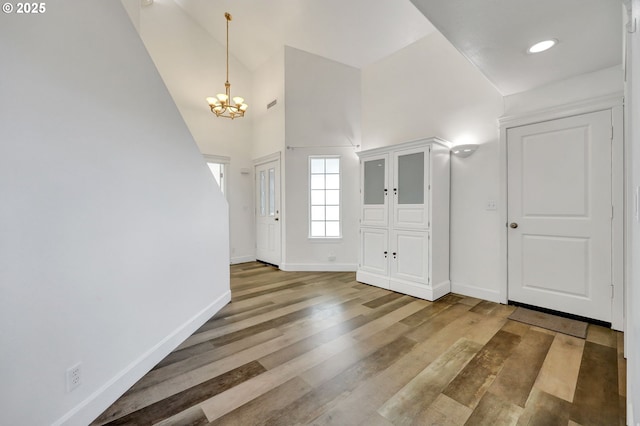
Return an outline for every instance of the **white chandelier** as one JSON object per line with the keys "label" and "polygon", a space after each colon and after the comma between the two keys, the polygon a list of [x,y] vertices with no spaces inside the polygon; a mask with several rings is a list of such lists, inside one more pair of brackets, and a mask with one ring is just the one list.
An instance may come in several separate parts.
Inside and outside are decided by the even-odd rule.
{"label": "white chandelier", "polygon": [[243,98],[238,96],[231,98],[230,92],[229,73],[229,23],[232,19],[232,16],[227,12],[225,13],[226,23],[226,35],[227,39],[226,46],[226,72],[225,93],[220,93],[215,96],[217,97],[207,97],[206,99],[212,112],[218,117],[232,118],[243,117],[248,106],[245,102]]}

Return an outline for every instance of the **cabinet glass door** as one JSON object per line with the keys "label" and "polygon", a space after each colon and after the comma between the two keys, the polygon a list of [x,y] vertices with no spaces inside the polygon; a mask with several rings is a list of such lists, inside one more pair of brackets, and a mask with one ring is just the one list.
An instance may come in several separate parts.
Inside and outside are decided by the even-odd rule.
{"label": "cabinet glass door", "polygon": [[361,215],[361,221],[362,225],[375,226],[387,226],[388,191],[387,187],[388,165],[388,159],[387,155],[372,158],[362,159],[361,176],[362,208]]}
{"label": "cabinet glass door", "polygon": [[416,149],[396,152],[394,156],[394,182],[393,193],[394,211],[393,221],[395,227],[412,228],[428,228],[428,207],[429,163],[429,148]]}

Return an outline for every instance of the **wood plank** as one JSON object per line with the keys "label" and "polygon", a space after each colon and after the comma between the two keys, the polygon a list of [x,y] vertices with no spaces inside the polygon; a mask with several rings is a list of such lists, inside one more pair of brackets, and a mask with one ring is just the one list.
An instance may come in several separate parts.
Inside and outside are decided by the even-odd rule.
{"label": "wood plank", "polygon": [[559,333],[555,337],[552,343],[546,358],[540,370],[534,386],[539,389],[549,394],[570,402],[574,401],[573,400],[579,372],[585,340]]}
{"label": "wood plank", "polygon": [[98,424],[118,425],[140,425],[147,422],[152,424],[168,418],[212,397],[238,385],[266,371],[259,363],[255,361],[239,367],[207,381],[171,396],[163,400],[122,416],[118,410],[109,410],[97,419]]}
{"label": "wood plank", "polygon": [[199,406],[195,405],[175,415],[157,423],[153,426],[205,426],[209,424],[208,420]]}
{"label": "wood plank", "polygon": [[524,409],[499,397],[488,391],[483,396],[478,405],[466,422],[465,425],[473,426],[478,425],[497,425],[504,426],[517,425],[518,420]]}
{"label": "wood plank", "polygon": [[397,299],[403,297],[403,295],[399,293],[393,292],[389,292],[389,293],[385,295],[371,301],[363,305],[372,308],[377,308],[383,305],[396,300]]}
{"label": "wood plank", "polygon": [[396,323],[363,340],[359,340],[355,346],[339,353],[299,375],[305,382],[314,387],[317,387],[340,374],[365,357],[385,346],[391,342],[405,334],[409,328],[405,324]]}
{"label": "wood plank", "polygon": [[423,412],[431,405],[446,386],[481,348],[481,344],[464,339],[460,339],[444,353],[418,374],[406,385],[378,409],[379,413],[396,425],[411,425],[416,421],[420,423],[425,420]]}
{"label": "wood plank", "polygon": [[564,426],[568,424],[569,420],[569,415],[571,404],[567,401],[549,394],[539,389],[534,388],[523,412],[518,421],[518,426]]}
{"label": "wood plank", "polygon": [[295,424],[307,424],[320,415],[340,396],[348,393],[359,384],[359,382],[375,375],[380,371],[385,369],[403,355],[410,351],[416,343],[411,340],[401,336],[367,356],[337,376],[327,381],[317,388],[301,397],[272,415],[265,423],[272,425]]}
{"label": "wood plank", "polygon": [[490,387],[489,391],[496,395],[513,404],[524,407],[535,381],[553,340],[554,336],[536,331],[532,329],[522,337],[520,344],[513,350],[512,354],[505,362],[503,367]]}
{"label": "wood plank", "polygon": [[[468,312],[469,306],[461,305],[453,305],[434,318],[432,322],[445,323],[441,327],[426,335],[425,340],[421,341],[406,355],[378,375],[362,383],[348,395],[332,408],[315,420],[315,424],[335,424],[339,425],[362,424],[368,419],[369,413],[375,411],[459,339],[464,338],[483,344],[487,341],[479,341],[499,330],[504,320],[494,317],[489,317]],[[454,311],[457,316],[449,317]],[[441,315],[447,320],[441,322]],[[426,322],[418,328],[427,326]],[[407,337],[414,332],[408,332]],[[357,411],[352,407],[358,407]],[[422,335],[423,331],[418,334]]]}
{"label": "wood plank", "polygon": [[521,340],[519,336],[500,330],[482,348],[465,367],[458,376],[453,379],[443,391],[443,394],[464,405],[472,409],[476,407],[486,391],[492,383],[505,362],[510,356]]}
{"label": "wood plank", "polygon": [[389,313],[401,308],[411,303],[412,298],[406,297],[397,297],[384,304],[377,304],[378,308],[364,315],[359,316],[312,335],[306,338],[259,359],[259,360],[267,369],[271,369],[288,361],[318,346],[342,335],[353,331],[374,320],[382,317]]}
{"label": "wood plank", "polygon": [[[137,392],[141,390],[168,380],[190,371],[194,370],[235,354],[244,350],[283,336],[283,333],[277,329],[271,329],[221,347],[215,348],[212,345],[208,351],[184,357],[179,361],[170,363],[160,368],[155,368],[146,375],[131,388],[128,392]],[[181,353],[185,351],[179,351],[176,353]]]}
{"label": "wood plank", "polygon": [[351,346],[356,342],[350,336],[346,335],[320,346],[284,364],[278,366],[256,377],[222,393],[202,403],[202,408],[206,415],[211,421],[229,412],[254,399],[264,393],[282,384],[303,372]]}
{"label": "wood plank", "polygon": [[[439,394],[435,401],[423,412],[420,419],[419,419],[422,424],[444,426],[456,426],[463,425],[471,415],[473,410],[467,406],[463,405],[443,394]],[[417,420],[414,424],[418,423]]]}
{"label": "wood plank", "polygon": [[583,426],[596,425],[617,425],[619,421],[619,412],[617,358],[617,349],[587,341],[584,347],[582,361],[573,402],[570,418]]}
{"label": "wood plank", "polygon": [[627,368],[626,367],[627,361],[624,355],[624,334],[620,332],[616,332],[617,347],[618,367],[618,391],[620,396],[626,397],[626,390],[627,386],[626,375]]}
{"label": "wood plank", "polygon": [[494,302],[486,301],[483,300],[478,303],[469,310],[472,312],[487,315],[491,314],[494,311],[501,305],[499,304]]}
{"label": "wood plank", "polygon": [[429,320],[436,315],[449,307],[449,305],[441,303],[429,303],[429,304],[417,312],[401,320],[401,322],[411,327],[416,327],[424,323]]}
{"label": "wood plank", "polygon": [[613,348],[617,348],[617,339],[615,331],[598,325],[590,324],[588,327],[586,340],[595,343]]}
{"label": "wood plank", "polygon": [[307,394],[313,389],[297,376],[288,381],[274,388],[245,404],[209,423],[212,426],[239,426],[256,425],[270,417],[275,412],[290,404],[297,399]]}

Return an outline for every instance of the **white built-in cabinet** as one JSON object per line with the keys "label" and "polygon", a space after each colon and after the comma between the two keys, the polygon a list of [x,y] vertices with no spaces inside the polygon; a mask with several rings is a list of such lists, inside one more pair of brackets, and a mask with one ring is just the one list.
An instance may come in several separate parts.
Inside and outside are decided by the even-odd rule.
{"label": "white built-in cabinet", "polygon": [[449,143],[436,137],[360,152],[360,239],[357,277],[358,281],[429,300],[434,300],[450,292],[449,265],[449,198],[450,188]]}

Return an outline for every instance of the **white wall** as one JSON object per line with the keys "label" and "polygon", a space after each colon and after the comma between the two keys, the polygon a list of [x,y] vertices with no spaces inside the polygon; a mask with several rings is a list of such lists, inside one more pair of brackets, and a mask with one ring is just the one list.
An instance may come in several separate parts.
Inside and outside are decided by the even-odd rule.
{"label": "white wall", "polygon": [[[283,47],[278,53],[253,73],[253,84],[254,90],[253,95],[254,103],[251,109],[251,113],[253,121],[253,131],[251,155],[254,160],[285,149],[285,56]],[[276,99],[276,105],[267,110],[267,105]]]}
{"label": "white wall", "polygon": [[[361,83],[359,70],[291,47],[285,47],[286,145],[294,149],[287,149],[284,156],[286,204],[284,221],[286,242],[282,268],[286,270],[356,270],[358,245],[357,231],[359,166],[353,145],[359,145],[361,137],[360,116]],[[328,241],[309,240],[308,235],[308,205],[309,201],[308,184],[308,155],[341,155],[342,189],[342,221],[343,239]]]}
{"label": "white wall", "polygon": [[[240,119],[217,118],[210,111],[205,98],[223,92],[226,78],[225,55],[225,46],[220,44],[186,14],[181,7],[172,0],[155,0],[153,4],[140,9],[140,33],[145,45],[188,127],[202,153],[230,157],[230,165],[227,171],[227,196],[230,208],[230,249],[232,262],[255,260],[255,239],[253,229],[253,180],[251,174],[241,174],[242,169],[252,170],[251,141],[253,130],[253,116],[261,107],[254,101],[251,73],[230,54],[229,75],[232,96],[243,96],[249,106],[246,116]],[[233,32],[242,30],[238,22],[232,21],[230,28],[230,43],[233,43]],[[219,18],[219,25],[226,25],[222,14]]]}
{"label": "white wall", "polygon": [[[638,201],[635,195],[640,185],[640,33],[637,31],[627,35],[628,49],[626,100],[626,117],[629,131],[626,136],[628,149],[626,153],[629,170],[627,193],[629,197],[627,212],[629,218],[627,222],[629,226],[626,233],[628,239],[627,268],[627,306],[628,306],[625,331],[627,359],[627,382],[628,424],[636,424],[640,419],[640,349],[638,345],[640,341],[640,288],[640,264],[638,260],[640,253],[640,225],[636,208]],[[633,18],[640,23],[640,0],[632,0]]]}
{"label": "white wall", "polygon": [[555,107],[622,93],[624,76],[622,67],[618,65],[609,68],[581,75],[544,86],[525,92],[519,93],[505,97],[505,116],[515,116],[545,110]]}
{"label": "white wall", "polygon": [[[0,14],[0,195],[0,345],[0,425],[87,424],[148,370],[229,300],[228,239],[228,211],[223,197],[212,185],[212,177],[120,2],[69,0],[48,5],[45,15]],[[81,362],[82,385],[69,394],[65,388],[66,368]]]}
{"label": "white wall", "polygon": [[436,32],[382,60],[362,69],[362,110],[363,148],[368,149],[436,135],[455,144],[473,142],[483,144],[472,156],[464,159],[452,157],[451,179],[451,277],[453,291],[492,300],[498,300],[499,254],[499,216],[497,211],[485,211],[486,200],[497,200],[499,195],[498,166],[498,133],[497,120],[503,113],[503,98],[481,73],[476,69],[440,34]]}

